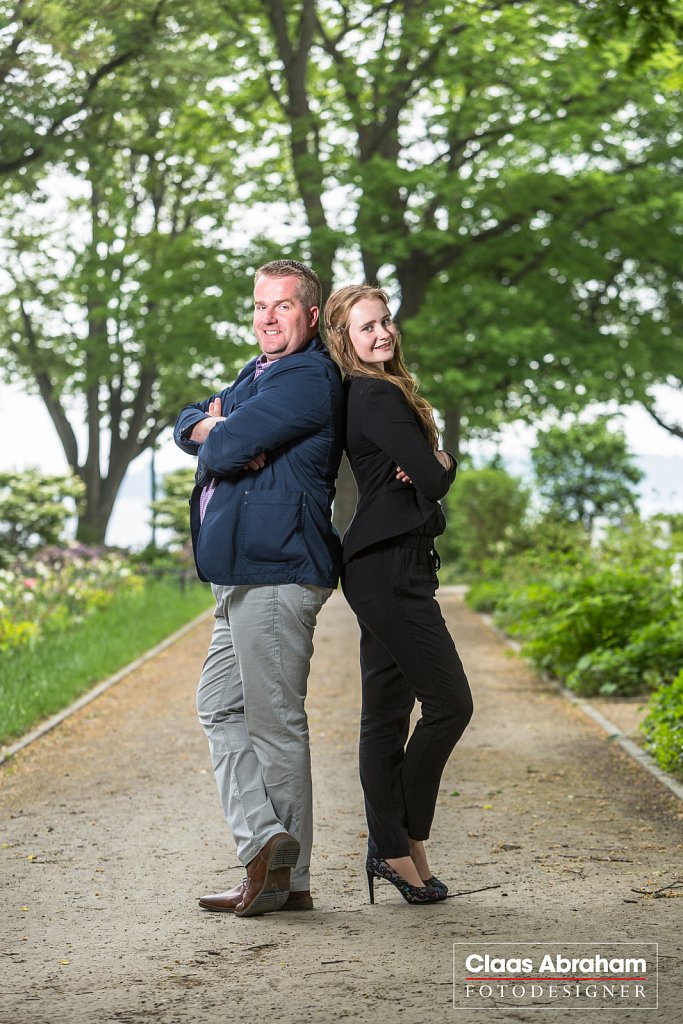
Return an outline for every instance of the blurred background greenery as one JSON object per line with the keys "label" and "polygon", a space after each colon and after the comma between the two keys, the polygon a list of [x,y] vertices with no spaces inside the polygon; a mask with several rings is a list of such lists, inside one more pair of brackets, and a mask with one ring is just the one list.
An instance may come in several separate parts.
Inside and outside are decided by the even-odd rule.
{"label": "blurred background greenery", "polygon": [[[629,452],[618,415],[639,408],[671,442],[683,444],[681,393],[681,108],[681,0],[527,0],[294,0],[129,0],[0,0],[0,343],[7,401],[17,396],[5,435],[0,492],[3,571],[31,581],[41,549],[72,538],[99,551],[128,471],[168,445],[169,429],[182,405],[218,390],[255,351],[249,324],[252,269],[270,257],[290,256],[312,262],[326,290],[355,279],[377,281],[389,290],[411,369],[440,416],[445,447],[460,458],[461,476],[448,501],[449,528],[441,544],[445,580],[472,582],[472,601],[496,609],[506,627],[525,637],[531,656],[578,688],[627,692],[671,682],[676,645],[646,629],[680,621],[680,520],[674,512],[640,523],[637,497],[642,474]],[[150,544],[132,556],[136,574],[187,571],[186,511],[192,468],[159,478],[153,462]],[[495,448],[512,423],[534,427],[525,477],[514,476]],[[340,475],[335,517],[342,529],[352,513],[355,493],[347,471]],[[125,547],[141,547],[140,505],[119,530]],[[561,597],[574,600],[566,622],[550,626]],[[57,437],[62,452],[59,470],[46,454]],[[665,664],[649,656],[657,647],[674,652]],[[623,624],[605,633],[604,617]],[[33,476],[24,454],[36,452]]]}

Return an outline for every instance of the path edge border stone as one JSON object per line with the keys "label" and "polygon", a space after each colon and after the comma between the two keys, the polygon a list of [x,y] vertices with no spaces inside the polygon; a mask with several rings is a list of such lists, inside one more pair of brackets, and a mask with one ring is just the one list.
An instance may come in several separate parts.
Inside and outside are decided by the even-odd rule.
{"label": "path edge border stone", "polygon": [[213,608],[209,608],[115,673],[93,687],[66,708],[47,719],[35,728],[10,745],[0,748],[0,765],[59,725],[65,720],[96,699],[131,673],[181,639],[203,621],[213,615]]}
{"label": "path edge border stone", "polygon": [[[661,769],[650,755],[627,736],[614,724],[586,700],[578,697],[546,673],[536,671],[543,680],[602,728],[609,740],[615,741],[630,758],[635,761],[672,792],[679,800],[683,800],[683,784]],[[521,654],[521,644],[510,637],[494,623],[493,616],[482,613],[476,613],[506,644],[518,654]]]}

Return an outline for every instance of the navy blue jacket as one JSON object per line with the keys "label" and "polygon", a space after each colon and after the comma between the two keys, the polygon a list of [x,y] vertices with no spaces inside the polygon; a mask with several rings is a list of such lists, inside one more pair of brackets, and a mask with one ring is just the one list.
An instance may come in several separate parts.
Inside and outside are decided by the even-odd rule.
{"label": "navy blue jacket", "polygon": [[[343,391],[339,372],[320,338],[316,336],[299,351],[278,360],[254,380],[256,358],[246,365],[233,384],[219,394],[225,421],[214,426],[203,445],[187,440],[193,426],[206,416],[210,399],[184,408],[176,420],[174,442],[186,453],[199,456],[197,482],[190,500],[191,533],[197,569],[200,579],[224,585],[247,585],[293,583],[337,587],[342,543],[330,519],[343,442]],[[199,502],[201,489],[213,477],[219,481],[200,525]],[[251,472],[246,465],[261,452],[268,454],[264,469]]]}

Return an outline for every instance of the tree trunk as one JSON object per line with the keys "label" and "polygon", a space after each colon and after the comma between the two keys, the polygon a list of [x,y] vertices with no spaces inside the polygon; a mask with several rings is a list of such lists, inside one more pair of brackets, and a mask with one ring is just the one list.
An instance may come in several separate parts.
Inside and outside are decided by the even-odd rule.
{"label": "tree trunk", "polygon": [[460,454],[462,408],[452,408],[444,411],[443,448],[457,459]]}
{"label": "tree trunk", "polygon": [[113,510],[113,502],[99,495],[96,500],[89,492],[86,497],[84,510],[79,517],[76,532],[76,539],[84,544],[103,545],[109,520]]}
{"label": "tree trunk", "polygon": [[357,490],[348,460],[344,454],[336,483],[336,494],[333,507],[333,523],[342,535],[348,526],[353,516],[357,499]]}
{"label": "tree trunk", "polygon": [[[461,424],[462,412],[461,408],[451,408],[444,412],[443,448],[447,451],[457,460],[460,454],[461,432]],[[442,500],[442,504],[447,510],[449,502],[449,495],[447,494]]]}

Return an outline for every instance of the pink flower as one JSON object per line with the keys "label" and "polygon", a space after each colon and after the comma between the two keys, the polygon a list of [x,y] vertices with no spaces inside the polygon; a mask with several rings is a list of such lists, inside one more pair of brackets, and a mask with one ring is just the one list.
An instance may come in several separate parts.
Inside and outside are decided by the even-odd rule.
{"label": "pink flower", "polygon": [[24,581],[24,585],[25,589],[34,589],[38,582],[36,578],[26,578]]}

